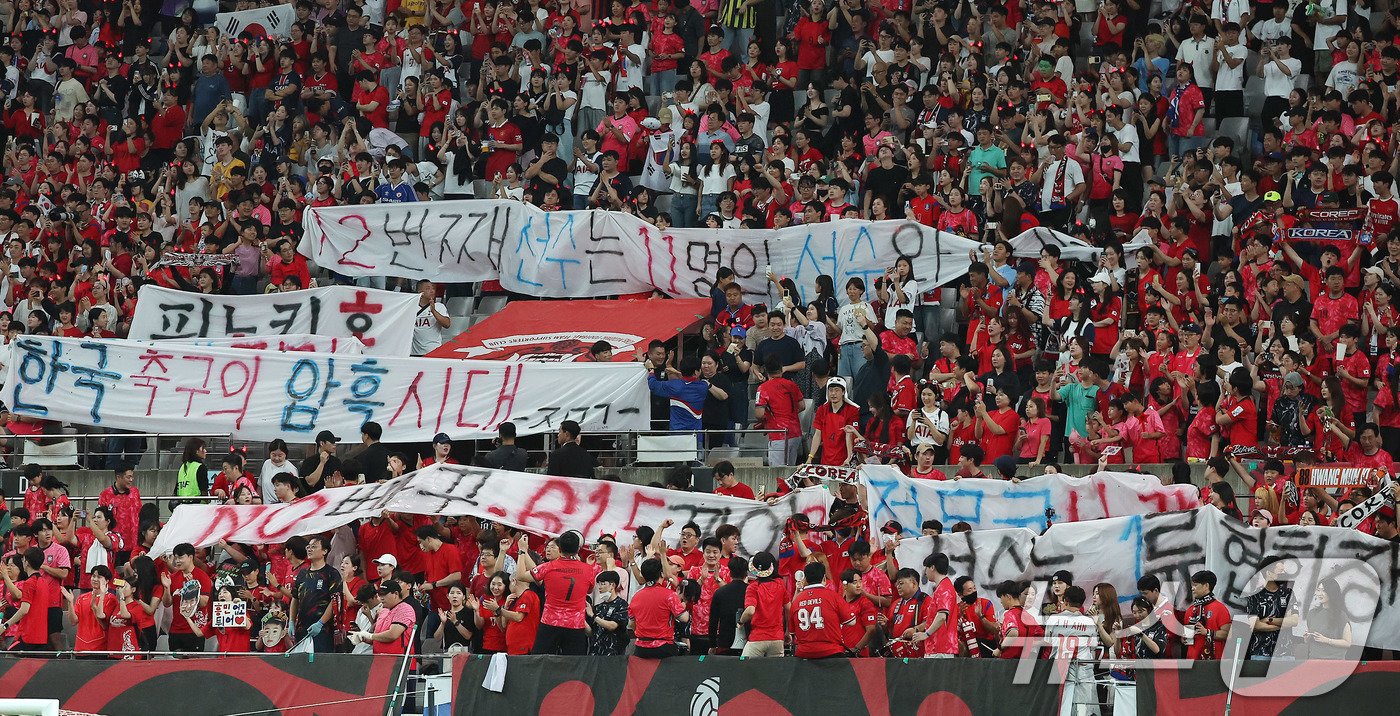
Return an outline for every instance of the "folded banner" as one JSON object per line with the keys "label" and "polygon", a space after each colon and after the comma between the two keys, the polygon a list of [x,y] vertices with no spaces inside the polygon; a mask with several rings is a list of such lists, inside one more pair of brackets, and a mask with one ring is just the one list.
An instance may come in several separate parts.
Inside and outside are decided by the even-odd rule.
{"label": "folded banner", "polygon": [[[1114,585],[1119,595],[1137,594],[1137,578],[1151,573],[1164,583],[1164,594],[1178,605],[1188,605],[1191,573],[1209,568],[1219,580],[1213,594],[1240,614],[1248,597],[1261,589],[1263,580],[1256,577],[1265,555],[1302,560],[1293,579],[1295,594],[1311,601],[1312,590],[1323,576],[1337,581],[1345,595],[1354,642],[1381,648],[1400,648],[1400,567],[1400,545],[1344,528],[1287,526],[1258,530],[1209,507],[1191,510],[1056,524],[1043,534],[1025,528],[985,530],[901,540],[896,555],[900,565],[918,566],[929,554],[940,551],[949,557],[954,575],[972,576],[982,594],[996,603],[995,588],[1004,580],[1030,581],[1035,589],[1026,606],[1043,604],[1050,577],[1058,570],[1070,571],[1074,582],[1088,590],[1102,581]],[[1311,582],[1308,592],[1300,585]]]}
{"label": "folded banner", "polygon": [[260,8],[230,12],[216,13],[215,24],[225,36],[234,37],[244,33],[257,37],[286,37],[290,32],[290,28],[296,19],[294,5],[289,3]]}
{"label": "folded banner", "polygon": [[969,252],[980,243],[909,221],[844,220],[772,230],[659,229],[629,214],[597,210],[546,212],[522,202],[499,200],[460,200],[413,204],[353,205],[305,209],[305,235],[298,249],[318,266],[349,276],[388,276],[456,282],[498,280],[510,291],[545,297],[586,298],[659,290],[672,297],[706,297],[718,267],[731,267],[746,293],[767,296],[766,269],[794,280],[801,291],[808,291],[817,275],[830,275],[840,287],[851,277],[864,277],[867,286],[893,266],[898,256],[909,256],[920,283],[939,286],[965,274],[970,263]]}
{"label": "folded banner", "polygon": [[647,429],[650,396],[640,364],[583,363],[542,364],[288,353],[77,338],[21,337],[14,342],[7,369],[6,400],[13,414],[146,432],[188,432],[192,424],[209,433],[227,433],[244,440],[311,442],[318,431],[327,429],[341,436],[356,436],[365,421],[378,421],[388,442],[428,441],[439,431],[461,440],[494,437],[501,422],[512,421],[521,435],[552,431],[565,419],[575,420],[587,431]]}
{"label": "folded banner", "polygon": [[[353,337],[342,338],[304,334],[288,334],[265,337],[254,336],[242,337],[169,339],[158,342],[161,347],[176,345],[290,352],[331,353],[345,355],[361,355],[365,353],[364,345],[357,339]],[[149,345],[156,346],[156,341],[150,341]]]}
{"label": "folded banner", "polygon": [[1367,217],[1369,209],[1365,207],[1359,208],[1348,208],[1328,209],[1306,208],[1301,209],[1296,213],[1300,221],[1319,222],[1359,223]]}
{"label": "folded banner", "polygon": [[349,286],[335,286],[261,295],[207,295],[148,285],[141,287],[130,333],[132,340],[156,340],[176,338],[268,337],[295,334],[358,338],[368,355],[406,356],[411,348],[415,314],[418,307],[418,295]]}
{"label": "folded banner", "polygon": [[193,268],[212,267],[223,267],[237,265],[238,257],[231,255],[217,254],[166,252],[153,267],[169,266]]}
{"label": "folded banner", "polygon": [[973,478],[951,481],[913,480],[892,466],[867,465],[860,469],[867,486],[868,509],[873,533],[890,519],[900,522],[906,535],[919,535],[922,522],[936,518],[948,529],[956,522],[967,522],[976,530],[1015,527],[1044,529],[1049,522],[1071,522],[1192,508],[1200,505],[1198,489],[1190,485],[1163,486],[1156,476],[1107,472],[1080,478],[1059,474],[1037,476],[1014,483],[1002,480]]}
{"label": "folded banner", "polygon": [[740,529],[740,553],[746,556],[762,550],[776,554],[786,520],[801,511],[817,525],[825,522],[830,495],[819,487],[794,492],[773,504],[700,492],[683,492],[617,482],[560,477],[449,465],[435,465],[382,483],[322,490],[288,505],[225,506],[185,505],[177,507],[152,548],[152,555],[164,555],[180,542],[203,546],[223,540],[235,543],[262,544],[283,542],[291,536],[321,533],[358,519],[379,516],[385,511],[444,516],[472,516],[551,537],[571,529],[579,531],[591,543],[603,532],[623,537],[646,525],[658,529],[664,520],[673,521],[663,534],[672,543],[678,543],[684,524],[697,522],[703,534],[712,534],[719,525],[729,523]]}

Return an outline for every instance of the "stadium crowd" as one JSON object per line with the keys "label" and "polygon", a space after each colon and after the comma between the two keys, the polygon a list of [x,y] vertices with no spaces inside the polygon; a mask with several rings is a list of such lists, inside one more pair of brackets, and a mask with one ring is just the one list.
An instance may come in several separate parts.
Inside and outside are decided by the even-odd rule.
{"label": "stadium crowd", "polygon": [[[701,347],[649,346],[653,419],[721,446],[739,426],[767,429],[769,464],[895,462],[920,479],[981,477],[984,461],[1009,478],[1066,463],[1207,465],[1203,499],[1243,519],[1227,474],[1249,485],[1252,525],[1321,524],[1368,494],[1293,489],[1286,460],[1389,468],[1400,444],[1396,114],[1400,15],[1338,0],[1310,2],[975,2],[711,0],[462,2],[297,2],[286,37],[223,34],[211,2],[11,0],[0,4],[5,184],[0,189],[0,327],[9,341],[19,334],[125,336],[143,283],[241,295],[343,281],[297,255],[302,207],[480,197],[526,201],[545,209],[600,208],[628,212],[665,227],[773,228],[845,218],[905,219],[983,241],[964,280],[927,286],[904,258],[871,284],[822,277],[810,288],[772,274],[768,299],[757,305],[720,269]],[[1229,618],[1209,571],[1194,574],[1191,606],[1173,605],[1149,575],[1125,619],[1113,585],[1075,585],[1067,572],[1029,606],[1023,584],[997,585],[1003,616],[937,553],[917,565],[897,565],[893,541],[862,533],[859,497],[841,490],[829,533],[795,521],[779,554],[736,558],[737,529],[688,530],[673,550],[649,528],[603,540],[570,532],[550,540],[475,521],[392,514],[281,545],[178,546],[169,559],[146,556],[161,523],[121,463],[98,508],[76,515],[56,478],[31,468],[23,507],[12,509],[3,571],[9,638],[19,649],[65,649],[65,620],[75,624],[77,649],[154,650],[159,616],[171,651],[279,650],[308,635],[318,649],[401,653],[422,639],[479,652],[639,653],[794,653],[1015,656],[1014,637],[1079,630],[1139,656],[1175,653],[1164,613],[1203,628],[1185,640],[1188,657],[1219,656]],[[342,460],[329,432],[299,465],[278,440],[258,475],[233,452],[210,484],[206,446],[191,440],[181,464],[180,494],[215,494],[237,504],[288,501],[321,488],[385,478],[452,454],[448,435],[417,461],[382,444],[379,425],[365,424],[362,450]],[[1070,260],[1051,244],[1034,261],[1014,257],[1010,239],[1042,225],[1096,246],[1092,261]],[[590,478],[597,471],[577,425],[565,425],[546,471]],[[448,322],[432,282],[422,282],[415,354],[435,348]],[[1341,616],[1304,638],[1310,655],[1340,654],[1352,641]],[[1291,616],[1273,581],[1249,610],[1276,629]],[[499,448],[477,459],[496,468],[526,466],[504,425]],[[213,626],[211,603],[243,602],[250,617],[242,626]],[[1382,508],[1362,530],[1395,540],[1395,511]],[[21,439],[55,427],[11,417],[5,430]],[[215,266],[173,257],[204,253],[232,257]],[[743,493],[721,463],[721,492]],[[1275,648],[1261,629],[1260,656]]]}

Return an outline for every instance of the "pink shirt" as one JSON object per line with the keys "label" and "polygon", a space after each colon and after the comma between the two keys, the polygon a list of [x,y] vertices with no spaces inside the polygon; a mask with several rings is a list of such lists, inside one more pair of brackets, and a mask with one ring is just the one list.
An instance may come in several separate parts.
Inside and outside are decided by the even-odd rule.
{"label": "pink shirt", "polygon": [[1039,418],[1033,421],[1022,420],[1022,428],[1025,432],[1025,437],[1020,450],[1020,457],[1034,459],[1038,457],[1041,442],[1042,438],[1048,438],[1052,428],[1051,421],[1047,418]]}

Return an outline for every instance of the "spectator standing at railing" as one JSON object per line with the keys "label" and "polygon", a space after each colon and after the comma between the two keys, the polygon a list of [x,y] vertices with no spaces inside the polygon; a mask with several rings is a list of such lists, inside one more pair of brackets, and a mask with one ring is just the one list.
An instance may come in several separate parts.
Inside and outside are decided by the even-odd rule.
{"label": "spectator standing at railing", "polygon": [[[674,432],[694,432],[698,451],[703,449],[702,421],[704,405],[708,395],[713,394],[721,400],[728,398],[728,394],[700,377],[700,361],[691,355],[682,359],[678,371],[667,366],[667,379],[659,379],[654,375],[648,375],[648,386],[653,396],[663,397],[669,401],[669,429]],[[669,377],[674,370],[676,377]]]}
{"label": "spectator standing at railing", "polygon": [[498,427],[498,436],[495,441],[496,447],[481,458],[484,465],[492,468],[520,472],[524,472],[528,465],[528,455],[525,450],[515,445],[517,430],[514,422],[502,422]]}
{"label": "spectator standing at railing", "polygon": [[575,477],[591,479],[595,477],[595,459],[580,443],[581,428],[576,421],[566,420],[560,423],[557,437],[558,447],[550,453],[546,469],[547,474],[566,477]]}
{"label": "spectator standing at railing", "polygon": [[122,547],[116,553],[116,564],[125,564],[129,557],[131,548],[138,543],[138,535],[141,508],[143,504],[140,492],[135,483],[135,469],[130,466],[118,466],[114,471],[114,479],[112,485],[100,492],[98,505],[111,507],[115,517],[115,524],[111,527],[121,538]]}
{"label": "spectator standing at railing", "polygon": [[381,441],[383,430],[381,425],[373,421],[363,423],[361,430],[361,438],[364,448],[351,457],[354,462],[358,463],[363,472],[365,483],[383,482],[388,476],[388,449]]}

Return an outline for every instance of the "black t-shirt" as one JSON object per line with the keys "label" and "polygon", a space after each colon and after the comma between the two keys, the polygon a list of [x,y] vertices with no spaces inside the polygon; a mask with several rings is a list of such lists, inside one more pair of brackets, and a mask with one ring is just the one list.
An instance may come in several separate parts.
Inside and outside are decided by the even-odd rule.
{"label": "black t-shirt", "polygon": [[713,595],[710,611],[710,634],[716,647],[726,649],[730,648],[734,641],[737,624],[737,614],[743,611],[747,585],[746,581],[732,581],[716,589]]}
{"label": "black t-shirt", "polygon": [[[343,463],[339,458],[334,455],[329,456],[321,474],[321,478],[314,485],[307,481],[306,476],[314,472],[320,463],[319,454],[305,459],[300,463],[298,470],[298,482],[304,495],[313,493],[324,487],[325,478],[337,471],[341,470]],[[348,476],[351,480],[355,476]]]}
{"label": "black t-shirt", "polygon": [[378,482],[388,478],[388,468],[387,464],[388,450],[381,442],[376,442],[367,446],[354,456],[358,462],[367,482]]}
{"label": "black t-shirt", "polygon": [[799,342],[793,337],[785,335],[781,339],[767,338],[757,344],[755,351],[755,360],[759,366],[765,365],[767,356],[776,355],[783,366],[791,365],[805,360],[805,355]]}
{"label": "black t-shirt", "polygon": [[523,472],[528,465],[528,455],[525,450],[514,445],[503,445],[497,447],[483,456],[482,460],[488,467],[519,472]]}
{"label": "black t-shirt", "polygon": [[547,474],[564,477],[593,478],[595,470],[595,461],[591,453],[574,441],[560,446],[550,454],[548,463]]}
{"label": "black t-shirt", "polygon": [[[295,616],[298,634],[304,634],[306,629],[323,615],[331,597],[341,591],[341,577],[337,570],[327,564],[315,571],[306,565],[296,576],[292,593],[297,602],[297,612]],[[322,628],[327,629],[333,628],[333,623]]]}
{"label": "black t-shirt", "polygon": [[735,162],[744,157],[752,157],[756,165],[762,164],[762,157],[765,147],[763,139],[752,133],[748,138],[741,137],[735,140],[735,146],[732,157]]}
{"label": "black t-shirt", "polygon": [[859,134],[863,128],[863,112],[861,108],[861,95],[855,86],[848,86],[841,91],[833,106],[833,112],[841,111],[847,107],[851,107],[852,111],[849,116],[842,118],[836,118],[841,134]]}
{"label": "black t-shirt", "polygon": [[869,170],[866,184],[873,197],[880,197],[884,199],[891,217],[898,218],[903,217],[903,204],[897,200],[902,186],[910,179],[909,169],[896,163],[887,169],[878,165]]}
{"label": "black t-shirt", "polygon": [[538,204],[543,203],[545,192],[551,188],[557,189],[561,202],[569,196],[564,187],[564,182],[568,174],[568,165],[557,156],[545,162],[541,168],[541,172],[553,176],[559,182],[550,183],[541,179],[538,175],[531,180],[529,188],[533,203]]}

